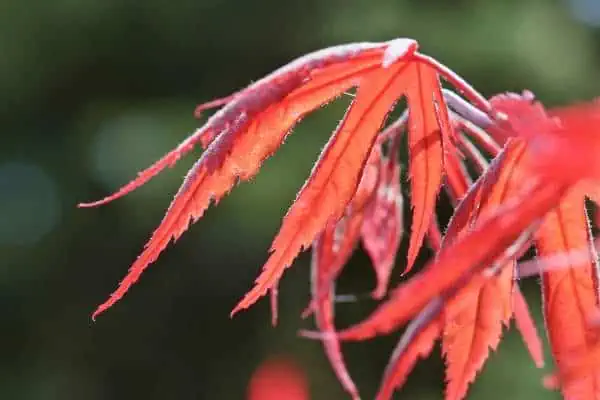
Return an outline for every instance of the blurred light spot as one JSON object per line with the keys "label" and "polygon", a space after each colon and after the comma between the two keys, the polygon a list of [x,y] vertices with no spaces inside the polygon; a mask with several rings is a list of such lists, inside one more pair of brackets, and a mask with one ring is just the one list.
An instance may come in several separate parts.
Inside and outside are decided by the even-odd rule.
{"label": "blurred light spot", "polygon": [[109,119],[101,125],[92,144],[90,157],[92,174],[107,187],[108,192],[114,190],[136,177],[136,172],[145,168],[174,146],[167,134],[168,129],[154,118],[146,114],[136,115],[128,114]]}
{"label": "blurred light spot", "polygon": [[34,244],[57,225],[60,209],[56,185],[52,178],[42,169],[38,165],[15,162],[0,164],[0,245],[30,245]]}
{"label": "blurred light spot", "polygon": [[596,0],[569,0],[569,4],[573,15],[577,20],[587,25],[595,27],[600,27],[600,1]]}
{"label": "blurred light spot", "polygon": [[290,359],[278,357],[266,360],[255,371],[249,383],[247,394],[247,400],[308,400],[310,396],[306,377],[303,371]]}

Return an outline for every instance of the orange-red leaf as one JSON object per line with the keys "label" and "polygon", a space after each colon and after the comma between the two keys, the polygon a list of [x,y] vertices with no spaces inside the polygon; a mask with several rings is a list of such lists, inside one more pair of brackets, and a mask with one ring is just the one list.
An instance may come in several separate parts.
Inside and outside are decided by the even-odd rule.
{"label": "orange-red leaf", "polygon": [[323,333],[323,344],[326,354],[335,373],[345,390],[355,399],[359,398],[357,390],[345,366],[339,342],[335,335],[334,316],[334,281],[350,257],[359,239],[364,218],[365,208],[375,199],[375,193],[381,178],[381,168],[387,165],[382,162],[381,150],[378,143],[373,147],[356,192],[350,204],[346,207],[345,214],[339,221],[330,220],[323,231],[317,237],[312,246],[311,281],[312,300],[309,306],[302,315],[305,316],[314,311],[317,328]]}
{"label": "orange-red leaf", "polygon": [[317,302],[314,308],[316,327],[324,333],[323,344],[327,357],[338,379],[346,391],[355,399],[359,398],[357,389],[350,376],[345,365],[339,341],[335,335],[334,314],[334,279],[350,256],[358,236],[360,225],[360,219],[357,226],[352,230],[356,233],[347,232],[345,228],[353,228],[345,226],[345,222],[356,225],[356,220],[340,221],[341,226],[333,221],[327,224],[326,228],[318,237],[313,245],[312,252],[311,272],[312,276],[312,292],[313,302]]}
{"label": "orange-red leaf", "polygon": [[[584,194],[577,188],[569,193],[555,210],[546,217],[536,236],[536,245],[540,257],[588,248],[591,256],[587,262],[574,262],[566,268],[549,270],[542,273],[543,307],[552,350],[559,372],[568,370],[572,362],[592,351],[595,345],[600,339],[599,331],[589,325],[589,318],[598,312],[597,257],[593,248],[590,244],[590,232],[583,202]],[[600,395],[600,364],[591,373],[565,382],[562,388],[565,399],[597,399]]]}
{"label": "orange-red leaf", "polygon": [[480,211],[480,207],[487,202],[493,188],[499,181],[501,175],[505,173],[504,181],[509,175],[505,172],[510,172],[514,165],[522,156],[525,149],[525,142],[514,139],[506,143],[505,147],[492,162],[484,174],[471,186],[466,194],[458,204],[451,219],[444,238],[445,246],[450,242],[456,239],[461,232],[467,227],[472,225]]}
{"label": "orange-red leaf", "polygon": [[[445,316],[442,349],[446,359],[447,367],[446,373],[447,379],[446,400],[458,400],[465,397],[469,384],[473,381],[489,355],[489,349],[495,350],[499,343],[502,332],[502,325],[507,325],[512,314],[512,292],[515,261],[511,260],[502,267],[498,274],[480,282],[472,282],[450,299],[444,310]],[[471,219],[482,217],[487,213],[492,212],[510,197],[518,193],[519,183],[523,181],[524,173],[522,165],[524,161],[523,146],[516,142],[509,142],[501,159],[494,166],[495,170],[485,176],[485,182],[480,197],[480,202]],[[449,227],[450,233],[464,230],[467,226],[457,227]],[[452,219],[451,224],[463,223],[467,220]]]}
{"label": "orange-red leaf", "polygon": [[499,275],[475,284],[468,285],[449,301],[444,311],[445,315],[443,342],[443,352],[445,356],[447,365],[446,374],[447,378],[446,395],[446,400],[458,400],[464,398],[469,384],[473,381],[486,360],[490,349],[495,350],[500,341],[502,330],[502,325],[507,325],[511,315],[512,262],[504,266]]}
{"label": "orange-red leaf", "polygon": [[529,310],[526,300],[516,284],[513,293],[513,309],[516,327],[517,327],[535,364],[538,368],[542,368],[544,364],[543,345],[532,317]]}
{"label": "orange-red leaf", "polygon": [[435,205],[442,178],[443,160],[442,153],[442,136],[449,138],[452,134],[448,117],[437,110],[447,111],[446,105],[441,94],[441,89],[437,72],[427,64],[416,63],[411,66],[410,77],[412,83],[408,88],[407,94],[409,109],[409,118],[408,122],[409,130],[408,140],[409,156],[409,174],[411,181],[411,202],[413,209],[413,219],[405,272],[410,271],[418,254],[435,209]]}
{"label": "orange-red leaf", "polygon": [[369,203],[373,201],[378,184],[381,178],[382,158],[381,150],[378,143],[373,148],[369,157],[355,195],[345,211],[345,215],[338,221],[330,220],[314,242],[312,250],[311,279],[312,301],[303,314],[307,315],[314,310],[317,328],[324,333],[323,343],[326,354],[335,373],[345,390],[355,399],[359,398],[357,390],[345,366],[339,342],[335,335],[334,312],[335,280],[350,257],[359,240],[365,209]]}
{"label": "orange-red leaf", "polygon": [[[198,140],[212,142],[188,174],[162,221],[118,288],[105,303],[101,304],[94,314],[93,318],[118,301],[137,280],[146,267],[155,260],[172,238],[177,239],[188,228],[190,220],[195,221],[201,217],[212,199],[216,202],[230,190],[238,180],[248,180],[257,173],[263,161],[275,152],[295,123],[307,112],[328,101],[348,88],[359,83],[360,78],[377,63],[381,64],[385,48],[393,46],[389,44],[373,44],[351,45],[328,49],[305,56],[259,81],[234,97],[233,101],[208,120],[205,126],[157,163],[142,173],[138,178],[113,195],[91,205],[104,203],[123,195],[144,183],[166,166],[172,164],[185,152],[189,151]],[[311,70],[329,66],[335,71],[330,75],[324,72],[305,88],[297,86],[310,79]],[[353,63],[345,65],[352,73],[347,72],[338,64],[353,58],[361,56],[366,65]],[[290,90],[291,101],[277,102]],[[214,140],[212,134],[220,131]]]}
{"label": "orange-red leaf", "polygon": [[323,262],[319,262],[318,274],[311,275],[311,285],[313,289],[313,297],[309,305],[302,314],[303,319],[311,314],[318,303],[321,294],[328,296],[333,283],[350,257],[360,238],[361,230],[364,220],[365,208],[373,201],[380,178],[380,170],[382,166],[380,146],[376,144],[373,148],[366,164],[357,190],[351,202],[346,208],[344,216],[338,221],[330,220],[323,231],[314,242],[312,246],[324,246],[322,242],[335,233],[335,241],[331,238],[332,252],[336,253],[336,258],[328,257],[327,267],[323,267]]}

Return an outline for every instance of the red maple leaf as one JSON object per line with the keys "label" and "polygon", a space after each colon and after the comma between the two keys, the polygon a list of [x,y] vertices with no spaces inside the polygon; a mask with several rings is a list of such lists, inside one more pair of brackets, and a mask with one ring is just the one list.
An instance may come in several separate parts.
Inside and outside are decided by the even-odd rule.
{"label": "red maple leaf", "polygon": [[[185,141],[114,194],[84,207],[105,204],[138,188],[200,143],[206,150],[188,174],[157,229],[117,290],[94,312],[94,318],[118,301],[172,240],[179,238],[191,223],[201,218],[211,201],[218,202],[237,182],[251,179],[303,116],[353,88],[357,90],[354,99],[287,213],[271,247],[271,253],[253,287],[231,312],[247,308],[270,290],[275,321],[278,281],[300,252],[312,246],[312,299],[305,315],[314,312],[318,332],[306,335],[320,338],[336,375],[350,396],[358,399],[358,391],[344,364],[340,340],[362,340],[407,327],[390,359],[376,398],[388,400],[403,383],[418,359],[428,355],[437,339],[441,339],[447,370],[446,399],[464,399],[469,386],[500,339],[512,316],[535,363],[543,365],[541,342],[517,280],[528,275],[540,273],[546,327],[558,371],[547,382],[561,387],[565,399],[594,399],[600,397],[600,327],[590,321],[598,317],[598,275],[597,257],[584,203],[586,197],[600,203],[600,103],[590,103],[547,111],[529,92],[501,94],[486,100],[467,83],[437,61],[418,52],[417,42],[407,38],[381,43],[360,43],[332,47],[305,55],[235,94],[197,106],[197,114],[211,107],[223,107]],[[401,283],[366,320],[338,332],[334,324],[335,281],[360,241],[369,255],[378,281],[372,297],[380,300],[385,296],[403,232],[399,145],[405,135],[408,146],[408,171],[412,217],[405,273],[411,270],[425,238],[436,255],[423,269]],[[438,192],[445,189],[455,210],[448,227],[439,227],[436,211]],[[403,96],[408,106],[401,118],[385,127],[388,115]],[[533,245],[538,252],[536,262],[519,263],[521,257]],[[441,78],[465,97],[441,87]],[[475,166],[474,176],[466,166],[467,162]]]}

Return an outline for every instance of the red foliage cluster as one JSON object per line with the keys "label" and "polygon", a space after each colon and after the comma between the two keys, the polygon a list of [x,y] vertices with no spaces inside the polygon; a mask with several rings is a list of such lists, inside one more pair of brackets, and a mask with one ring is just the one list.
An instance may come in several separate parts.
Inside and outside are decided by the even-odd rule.
{"label": "red foliage cluster", "polygon": [[[285,217],[260,277],[231,314],[249,307],[270,290],[274,314],[278,281],[300,252],[312,246],[312,301],[306,313],[313,313],[328,357],[345,390],[356,400],[358,391],[344,366],[339,340],[362,340],[406,328],[385,371],[377,399],[389,399],[402,384],[418,359],[428,355],[439,338],[447,367],[446,400],[462,399],[513,316],[536,365],[543,365],[541,342],[518,284],[521,277],[540,273],[547,332],[558,371],[546,380],[547,386],[560,386],[565,399],[600,399],[600,329],[598,325],[597,257],[584,202],[586,198],[599,202],[600,157],[600,104],[592,103],[547,111],[530,92],[500,94],[488,100],[439,62],[419,52],[415,40],[397,39],[389,42],[348,44],[321,50],[300,58],[233,95],[199,106],[198,111],[223,105],[197,132],[111,197],[82,206],[102,205],[139,187],[200,143],[206,150],[188,174],[163,220],[117,290],[96,310],[94,317],[116,303],[167,245],[204,214],[211,201],[218,202],[239,180],[250,180],[303,116],[354,88],[354,99]],[[425,239],[436,255],[423,269],[399,285],[365,321],[338,331],[334,324],[334,282],[360,240],[370,257],[378,280],[372,297],[384,298],[403,232],[399,148],[403,133],[407,133],[412,222],[405,273],[410,270]],[[456,208],[447,227],[439,227],[435,207],[440,189],[446,191]],[[407,100],[407,111],[385,128],[387,116],[401,97]],[[517,262],[532,245],[539,256],[534,264]],[[478,168],[477,177],[467,172],[466,159]],[[441,87],[441,78],[463,96]]]}

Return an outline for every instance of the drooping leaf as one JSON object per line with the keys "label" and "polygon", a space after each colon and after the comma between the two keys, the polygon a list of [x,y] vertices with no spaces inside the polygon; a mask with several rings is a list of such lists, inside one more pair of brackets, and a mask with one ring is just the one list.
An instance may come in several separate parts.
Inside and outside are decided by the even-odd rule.
{"label": "drooping leaf", "polygon": [[[327,357],[340,383],[353,399],[359,399],[358,391],[347,370],[344,361],[339,341],[335,335],[334,314],[334,284],[333,279],[346,262],[352,252],[348,250],[348,239],[344,236],[344,226],[340,226],[334,221],[327,224],[326,228],[318,237],[313,247],[311,267],[312,281],[312,294],[313,300],[316,304],[314,309],[316,326],[320,331],[324,333],[323,344]],[[359,229],[354,228],[356,239],[358,236]],[[342,229],[341,236],[338,230]]]}
{"label": "drooping leaf", "polygon": [[[398,57],[416,50],[416,43],[409,41],[398,41],[380,44],[360,44],[330,48],[303,57],[252,85],[239,94],[225,107],[208,120],[206,125],[151,167],[140,174],[138,178],[111,196],[86,206],[102,204],[124,195],[147,181],[167,166],[177,161],[182,154],[190,150],[200,140],[210,144],[206,151],[190,171],[162,221],[123,281],[107,301],[98,307],[93,318],[118,301],[137,280],[145,268],[154,261],[172,238],[177,239],[188,227],[190,220],[197,221],[203,214],[211,200],[217,201],[230,190],[238,180],[248,180],[256,174],[263,161],[277,149],[296,122],[306,113],[340,94],[345,90],[360,83],[367,76],[375,76],[370,71],[381,64],[389,49],[395,49]],[[329,65],[335,72],[325,71],[311,82],[311,74],[315,70],[322,70]],[[293,100],[285,102],[286,93]],[[354,58],[361,60],[358,65]]]}
{"label": "drooping leaf", "polygon": [[[572,361],[592,351],[600,338],[598,330],[588,324],[589,318],[598,312],[598,297],[597,276],[598,272],[597,257],[590,241],[591,236],[583,202],[584,194],[577,188],[569,193],[556,209],[546,217],[536,236],[536,247],[540,257],[566,252],[576,249],[589,249],[589,260],[571,264],[568,268],[554,269],[542,273],[543,300],[543,308],[553,355],[556,361],[559,372],[568,370]],[[596,399],[600,394],[600,364],[596,369],[578,379],[571,379],[563,385],[562,390],[566,399]]]}
{"label": "drooping leaf", "polygon": [[466,394],[469,384],[473,381],[489,355],[489,350],[495,350],[500,341],[503,325],[507,325],[512,313],[511,305],[512,275],[511,262],[502,269],[498,276],[485,280],[479,285],[469,285],[459,292],[448,303],[445,308],[444,334],[442,343],[447,366],[446,373],[447,380],[446,393],[446,400],[456,400],[463,399]]}
{"label": "drooping leaf", "polygon": [[380,177],[378,187],[373,199],[367,206],[365,210],[365,216],[361,230],[362,242],[372,261],[377,278],[377,285],[372,294],[374,298],[380,299],[385,295],[392,270],[395,262],[403,231],[403,204],[400,186],[400,166],[398,160],[393,157],[381,159]]}
{"label": "drooping leaf", "polygon": [[[324,153],[287,216],[271,248],[272,253],[256,285],[238,305],[231,314],[247,307],[275,286],[282,273],[300,251],[310,244],[329,218],[339,219],[356,186],[365,158],[385,117],[399,97],[406,95],[410,109],[409,146],[411,150],[415,225],[409,252],[409,269],[415,258],[432,215],[441,174],[441,142],[447,151],[453,151],[452,129],[438,77],[444,77],[482,110],[472,114],[481,115],[491,111],[490,103],[461,78],[434,59],[417,52],[417,43],[410,39],[396,39],[385,43],[361,43],[332,47],[309,54],[296,60],[246,88],[223,98],[201,104],[197,110],[198,114],[208,108],[222,106],[203,126],[176,148],[114,194],[96,202],[79,204],[83,207],[104,204],[128,193],[146,182],[166,167],[172,165],[199,142],[208,149],[189,173],[161,223],[121,284],[108,300],[99,306],[93,317],[104,311],[121,298],[149,264],[153,262],[172,239],[177,239],[188,227],[190,222],[199,219],[213,199],[216,203],[240,180],[248,180],[256,174],[262,162],[278,148],[291,129],[300,118],[317,107],[328,102],[349,88],[358,87],[359,94]],[[302,219],[317,199],[324,200],[324,206],[315,218]],[[349,178],[343,180],[335,171],[344,163],[351,163]],[[272,290],[272,304],[275,311],[277,291]],[[357,136],[350,147],[349,136]],[[356,130],[353,135],[346,133]]]}
{"label": "drooping leaf", "polygon": [[[333,297],[330,292],[336,279],[353,252],[359,241],[365,217],[365,211],[374,200],[377,188],[381,179],[382,155],[380,147],[377,143],[373,148],[366,164],[358,187],[351,202],[346,208],[344,216],[338,221],[332,220],[328,222],[320,237],[312,246],[323,246],[324,239],[332,245],[331,252],[335,253],[335,257],[327,256],[326,260],[316,263],[321,266],[316,270],[317,274],[311,275],[311,284],[313,296],[310,304],[302,314],[303,318],[312,313],[319,302],[321,295]],[[321,254],[325,255],[329,254],[322,250]]]}
{"label": "drooping leaf", "polygon": [[[386,400],[391,399],[393,392],[401,387],[419,359],[427,357],[431,351],[435,342],[442,332],[441,309],[441,304],[434,305],[422,311],[409,325],[401,337],[393,352],[387,365],[375,400]],[[436,239],[437,233],[427,235],[433,251],[437,253],[441,247],[441,240]],[[436,228],[429,229],[435,231]]]}
{"label": "drooping leaf", "polygon": [[[457,206],[448,226],[444,239],[444,247],[457,238],[462,231],[468,226],[471,226],[480,212],[480,207],[487,202],[493,188],[498,182],[503,171],[509,171],[514,165],[521,158],[525,149],[525,143],[517,139],[513,139],[506,144],[504,148],[494,159],[486,171],[469,189]],[[511,175],[507,174],[504,179]]]}
{"label": "drooping leaf", "polygon": [[416,225],[411,236],[407,268],[410,269],[432,217],[442,172],[442,136],[451,136],[452,132],[437,73],[419,54],[408,54],[391,65],[384,62],[385,70],[374,72],[359,87],[353,103],[323,152],[312,173],[285,217],[280,231],[270,248],[272,252],[254,286],[232,311],[232,315],[250,306],[277,281],[299,252],[308,246],[330,217],[340,218],[356,187],[360,170],[365,161],[367,152],[373,144],[377,133],[384,119],[401,94],[405,94],[412,110],[409,114],[409,149],[411,156],[413,188],[412,192],[415,220]]}
{"label": "drooping leaf", "polygon": [[339,341],[335,335],[334,314],[335,280],[350,257],[359,240],[364,222],[366,209],[376,201],[377,191],[385,172],[381,169],[387,167],[387,161],[383,159],[379,142],[373,148],[370,154],[358,187],[352,200],[346,208],[344,216],[338,221],[330,220],[321,234],[319,234],[313,245],[311,268],[311,277],[312,299],[310,304],[303,314],[305,316],[314,311],[317,328],[324,334],[323,343],[326,354],[335,373],[345,390],[355,399],[359,398],[358,392],[345,366]]}
{"label": "drooping leaf", "polygon": [[[543,363],[541,344],[523,296],[514,282],[514,263],[531,244],[531,235],[541,226],[536,236],[538,270],[542,276],[546,324],[558,369],[551,382],[559,383],[567,400],[600,398],[600,321],[597,257],[584,207],[584,196],[600,203],[600,101],[547,111],[530,92],[495,95],[489,102],[455,74],[435,60],[417,52],[417,43],[407,38],[382,43],[360,43],[333,47],[303,56],[239,92],[202,104],[196,110],[197,117],[208,108],[221,107],[200,129],[115,194],[81,207],[97,206],[128,194],[200,144],[207,150],[190,171],[163,220],[115,293],[96,310],[95,316],[119,300],[172,239],[176,239],[205,212],[211,201],[218,202],[237,182],[253,178],[263,162],[275,152],[300,118],[352,88],[357,88],[356,97],[287,214],[256,285],[232,312],[251,306],[260,296],[270,292],[274,323],[277,317],[278,282],[284,271],[307,245],[314,245],[311,305],[329,361],[348,393],[356,399],[359,395],[344,365],[339,339],[361,339],[389,332],[410,321],[386,369],[377,399],[391,398],[394,389],[401,385],[417,360],[428,355],[436,339],[442,335],[448,375],[447,399],[461,399],[493,347],[497,346],[503,326],[514,312],[517,325],[536,364]],[[410,192],[413,216],[406,271],[411,269],[426,237],[436,256],[423,271],[401,286],[365,321],[336,335],[334,321],[335,281],[361,236],[377,273],[376,298],[385,294],[403,226],[397,152],[399,136],[405,128],[408,134]],[[442,180],[456,210],[443,238],[438,223],[435,206]],[[408,108],[397,122],[381,133],[387,114],[402,96],[407,98]],[[479,179],[473,184],[464,162],[473,162]],[[439,85],[444,78],[472,103]],[[388,139],[394,142],[386,159],[382,156],[381,143]],[[287,389],[256,393],[277,396],[296,393]],[[489,168],[483,153],[495,158]],[[303,386],[299,397],[307,396]]]}
{"label": "drooping leaf", "polygon": [[[457,293],[444,308],[444,330],[442,348],[447,363],[446,376],[446,400],[459,400],[465,397],[469,385],[483,366],[489,354],[489,350],[495,350],[499,343],[502,332],[503,325],[507,326],[512,313],[513,274],[516,260],[509,260],[496,275],[482,281],[479,285],[473,282]],[[494,169],[486,176],[476,209],[469,219],[474,220],[498,208],[512,196],[518,194],[520,182],[524,181],[525,175],[522,165],[525,159],[522,144],[513,141],[508,143],[502,158],[494,165]],[[449,232],[459,232],[467,228],[468,224],[454,229],[452,225],[458,223],[466,223],[467,221],[453,218],[450,223]],[[450,242],[455,239],[447,234],[446,239]]]}
{"label": "drooping leaf", "polygon": [[443,167],[442,144],[442,136],[448,137],[452,135],[447,114],[443,117],[438,110],[447,110],[442,94],[437,71],[427,65],[415,63],[410,72],[413,84],[408,88],[407,94],[409,109],[409,117],[408,121],[409,131],[408,139],[409,157],[409,174],[411,182],[411,202],[413,210],[413,219],[405,274],[412,268],[434,212],[437,196],[441,183]]}
{"label": "drooping leaf", "polygon": [[544,364],[543,346],[534,321],[529,310],[526,300],[516,284],[513,293],[513,310],[515,319],[515,323],[535,364],[538,368],[542,368]]}

